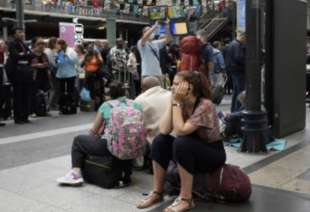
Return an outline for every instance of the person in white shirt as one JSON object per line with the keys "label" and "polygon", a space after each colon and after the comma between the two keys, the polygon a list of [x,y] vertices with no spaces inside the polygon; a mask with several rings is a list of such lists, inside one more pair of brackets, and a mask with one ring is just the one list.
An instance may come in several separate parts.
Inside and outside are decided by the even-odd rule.
{"label": "person in white shirt", "polygon": [[142,66],[141,65],[142,71],[142,78],[144,77],[151,76],[155,76],[159,78],[160,79],[162,75],[162,71],[160,65],[160,56],[159,52],[161,48],[162,48],[168,43],[172,40],[169,27],[169,23],[166,24],[167,28],[166,30],[166,34],[163,38],[158,40],[154,40],[156,31],[159,27],[159,23],[157,22],[151,27],[145,27],[143,30],[143,34],[142,38],[138,41],[137,46],[141,56]]}
{"label": "person in white shirt", "polygon": [[159,79],[155,77],[147,77],[142,80],[142,94],[137,97],[135,101],[141,104],[143,108],[144,123],[147,130],[147,140],[150,145],[155,137],[159,134],[159,125],[161,118],[163,114],[167,109],[171,103],[171,92],[162,88],[161,88]]}

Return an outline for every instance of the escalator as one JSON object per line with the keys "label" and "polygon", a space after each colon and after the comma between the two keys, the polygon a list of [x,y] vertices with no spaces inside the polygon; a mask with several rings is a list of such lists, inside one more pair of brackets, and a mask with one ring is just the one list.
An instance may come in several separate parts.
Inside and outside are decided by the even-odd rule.
{"label": "escalator", "polygon": [[208,40],[210,40],[219,32],[226,26],[229,22],[228,18],[222,17],[224,18],[213,18],[203,29],[207,34]]}
{"label": "escalator", "polygon": [[[220,12],[212,10],[209,10],[207,13],[203,14],[198,22],[199,26],[199,29],[206,31],[208,38],[208,40],[212,40],[217,34],[226,28],[226,32],[232,30],[234,21],[233,20],[236,14],[234,14],[235,10],[232,9],[234,8],[230,8],[225,12]],[[228,29],[225,27],[230,26]]]}

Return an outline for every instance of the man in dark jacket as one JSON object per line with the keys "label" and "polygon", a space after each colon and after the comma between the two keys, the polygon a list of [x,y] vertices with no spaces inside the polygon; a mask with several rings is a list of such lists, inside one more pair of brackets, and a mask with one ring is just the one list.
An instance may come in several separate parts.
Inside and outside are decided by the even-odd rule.
{"label": "man in dark jacket", "polygon": [[233,93],[231,107],[231,112],[235,112],[240,110],[241,106],[239,102],[237,99],[238,95],[245,89],[245,76],[246,44],[246,38],[245,33],[241,32],[239,33],[238,34],[237,39],[232,41],[228,46],[226,49],[225,60],[226,65],[227,65],[226,69],[231,75],[233,83]]}
{"label": "man in dark jacket", "polygon": [[23,29],[19,28],[15,28],[13,32],[14,34],[14,40],[9,43],[9,57],[7,63],[7,68],[10,77],[13,84],[14,97],[14,119],[16,124],[20,124],[29,123],[28,117],[30,112],[31,100],[31,96],[33,77],[33,73],[30,64],[33,56],[29,48],[25,45],[24,40],[25,35]]}

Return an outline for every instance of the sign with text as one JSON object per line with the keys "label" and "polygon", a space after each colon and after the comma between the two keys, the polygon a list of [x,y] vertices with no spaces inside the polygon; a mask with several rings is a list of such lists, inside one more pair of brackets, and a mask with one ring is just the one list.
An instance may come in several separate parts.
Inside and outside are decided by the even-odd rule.
{"label": "sign with text", "polygon": [[75,45],[75,24],[73,23],[68,23],[60,22],[59,25],[59,38],[65,40],[68,46],[73,48]]}

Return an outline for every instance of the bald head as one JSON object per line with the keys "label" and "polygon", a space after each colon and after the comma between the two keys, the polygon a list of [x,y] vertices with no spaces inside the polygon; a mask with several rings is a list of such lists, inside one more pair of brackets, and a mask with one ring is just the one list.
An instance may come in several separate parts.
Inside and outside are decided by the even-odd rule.
{"label": "bald head", "polygon": [[151,88],[158,86],[160,86],[160,82],[158,78],[154,77],[147,77],[143,79],[142,82],[141,89],[142,87],[142,92],[144,92]]}

